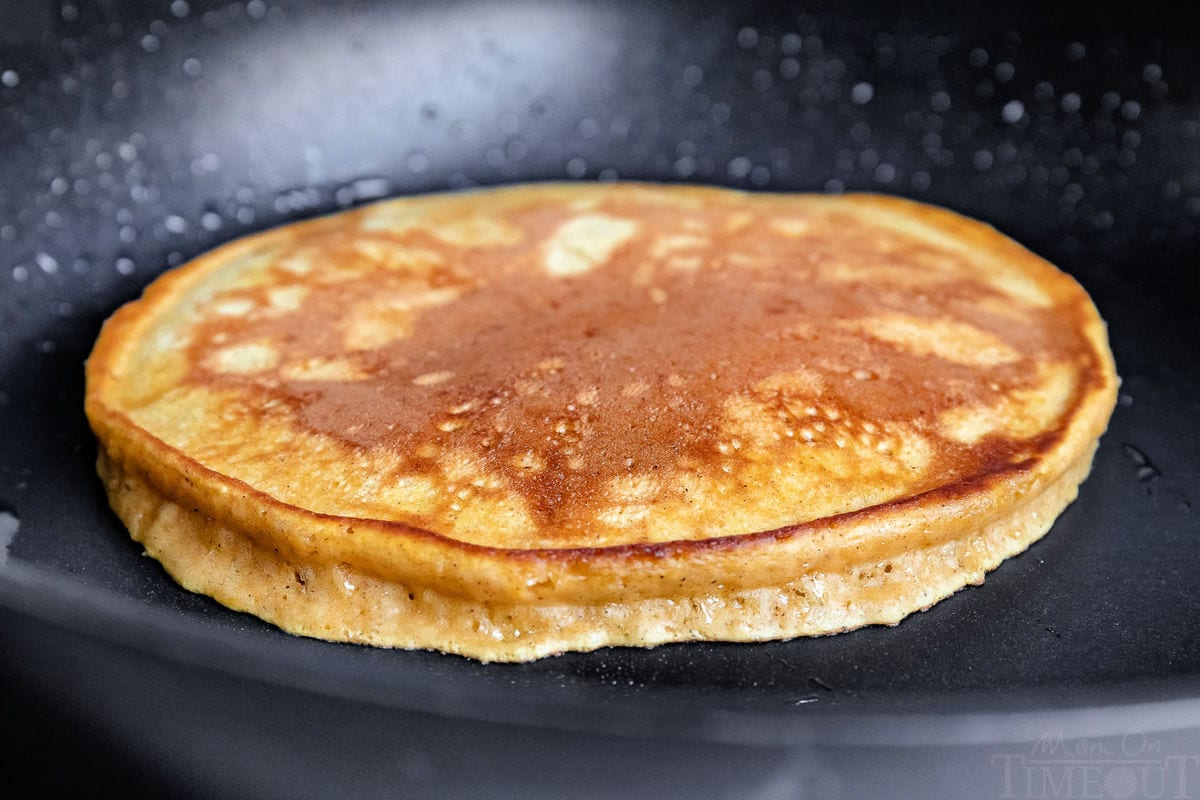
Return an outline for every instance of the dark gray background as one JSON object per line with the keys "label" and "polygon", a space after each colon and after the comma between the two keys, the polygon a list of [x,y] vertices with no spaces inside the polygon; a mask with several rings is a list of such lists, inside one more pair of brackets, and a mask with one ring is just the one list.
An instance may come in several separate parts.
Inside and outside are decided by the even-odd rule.
{"label": "dark gray background", "polygon": [[[1098,779],[1075,796],[1139,796],[1156,774],[1200,753],[1200,552],[1196,546],[1200,395],[1196,356],[1200,205],[1200,16],[1153,4],[944,6],[936,4],[431,3],[177,2],[5,3],[0,31],[0,511],[20,521],[0,568],[0,663],[6,725],[19,741],[4,757],[13,775],[34,775],[49,794],[110,786],[195,797],[407,796],[686,797],[1037,796],[1038,784],[1005,784],[1018,758],[1031,775],[1061,781],[1084,763],[1027,764],[1040,737],[1058,732],[1090,751]],[[561,178],[685,181],[770,190],[878,190],[938,203],[989,222],[1079,278],[1107,320],[1123,385],[1120,403],[1080,497],[1044,540],[973,587],[894,628],[762,646],[690,645],[569,655],[523,666],[484,666],[434,654],[377,651],[294,639],[179,589],[130,541],[108,510],[92,469],[94,447],[81,412],[82,364],[104,318],[162,271],[239,234],[387,196],[458,187]]]}

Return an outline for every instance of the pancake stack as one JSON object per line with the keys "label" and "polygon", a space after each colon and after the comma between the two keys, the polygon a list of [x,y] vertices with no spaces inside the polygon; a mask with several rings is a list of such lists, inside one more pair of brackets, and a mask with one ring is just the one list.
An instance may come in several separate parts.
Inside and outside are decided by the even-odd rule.
{"label": "pancake stack", "polygon": [[825,634],[898,621],[970,584],[1045,534],[1085,478],[1113,408],[1118,382],[1102,319],[1078,282],[990,227],[929,205],[874,195],[795,195],[617,182],[524,185],[390,200],[241,238],[165,274],[107,321],[87,365],[86,413],[99,442],[98,469],[114,509],[132,535],[181,585],[298,635],[386,647],[431,649],[487,661],[524,661],[562,652],[696,640],[749,642]]}

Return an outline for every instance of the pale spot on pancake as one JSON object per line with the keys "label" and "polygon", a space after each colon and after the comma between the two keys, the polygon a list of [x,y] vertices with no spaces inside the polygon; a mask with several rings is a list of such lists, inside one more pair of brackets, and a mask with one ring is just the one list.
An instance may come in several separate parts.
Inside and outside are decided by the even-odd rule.
{"label": "pale spot on pancake", "polygon": [[608,483],[608,495],[613,501],[623,504],[641,504],[651,500],[661,491],[661,483],[656,477],[646,474],[639,475],[635,474],[617,476]]}
{"label": "pale spot on pancake", "polygon": [[927,469],[933,458],[933,448],[928,439],[910,428],[905,427],[889,443],[889,450],[895,450],[895,459],[909,471],[920,473]]}
{"label": "pale spot on pancake", "polygon": [[430,386],[442,383],[454,377],[454,373],[450,371],[437,371],[420,375],[413,379],[412,383],[419,386]]}
{"label": "pale spot on pancake", "polygon": [[563,369],[566,365],[565,359],[558,357],[552,357],[539,361],[536,366],[538,370],[552,373]]}
{"label": "pale spot on pancake", "polygon": [[561,277],[582,274],[606,263],[615,251],[635,234],[638,226],[634,221],[597,214],[590,214],[572,219],[562,224],[543,245],[543,264],[549,274]]}
{"label": "pale spot on pancake", "polygon": [[525,234],[519,227],[500,219],[482,216],[475,216],[438,224],[429,231],[432,235],[445,243],[461,247],[502,247],[516,245],[524,239]]}
{"label": "pale spot on pancake", "polygon": [[988,282],[996,289],[1014,299],[1026,304],[1039,308],[1046,308],[1052,305],[1053,300],[1031,277],[1019,272],[996,272],[989,276]]}
{"label": "pale spot on pancake", "polygon": [[191,332],[178,330],[173,328],[166,328],[156,333],[153,339],[153,347],[160,352],[168,352],[184,348],[191,340]]}
{"label": "pale spot on pancake", "polygon": [[705,248],[710,242],[709,238],[690,234],[672,234],[658,237],[653,243],[650,250],[651,254],[654,258],[661,258],[682,250]]}
{"label": "pale spot on pancake", "polygon": [[303,275],[309,273],[314,269],[314,261],[306,251],[298,251],[284,256],[278,260],[277,265],[280,269],[296,275]]}
{"label": "pale spot on pancake", "polygon": [[411,322],[406,316],[396,319],[384,319],[377,316],[368,318],[352,319],[348,324],[343,339],[345,347],[350,350],[367,350],[379,348],[399,339],[407,337],[411,332]]}
{"label": "pale spot on pancake", "polygon": [[788,237],[797,238],[802,237],[811,232],[812,228],[810,221],[806,219],[798,218],[775,218],[770,221],[770,226],[775,232]]}
{"label": "pale spot on pancake", "polygon": [[641,504],[613,506],[597,515],[598,521],[611,526],[621,528],[628,527],[646,518],[650,512],[650,507]]}
{"label": "pale spot on pancake", "polygon": [[281,373],[285,379],[300,381],[354,381],[366,379],[366,374],[356,363],[349,359],[336,357],[330,358],[312,357],[285,366]]}
{"label": "pale spot on pancake", "polygon": [[585,406],[591,406],[598,402],[600,395],[598,387],[593,386],[578,392],[576,396],[576,402]]}
{"label": "pale spot on pancake", "polygon": [[460,415],[467,414],[477,409],[480,404],[478,400],[472,399],[460,403],[450,408],[448,411],[451,415]]}
{"label": "pale spot on pancake", "polygon": [[[400,456],[396,452],[383,448],[361,448],[354,451],[352,463],[349,470],[341,471],[336,480],[352,496],[362,503],[376,502],[378,490],[391,481],[393,476],[401,466]],[[362,477],[361,483],[356,486],[354,482],[347,480],[346,474],[351,472]]]}
{"label": "pale spot on pancake", "polygon": [[238,317],[246,315],[254,309],[256,305],[252,300],[245,298],[235,298],[222,301],[216,304],[213,310],[217,315]]}
{"label": "pale spot on pancake", "polygon": [[[276,269],[264,273],[264,284],[269,284],[268,288],[277,288],[293,277],[301,277],[309,286],[327,286],[360,278],[363,271],[361,263],[356,259],[342,256],[332,257],[331,250],[342,247],[343,239],[327,235],[316,235],[305,239],[306,243],[280,255],[270,265]],[[248,285],[239,279],[238,286],[243,289]],[[281,271],[288,274],[279,275]]]}
{"label": "pale spot on pancake", "polygon": [[963,444],[974,444],[987,435],[995,431],[999,409],[987,406],[963,406],[944,410],[938,417],[938,428],[944,437]]}
{"label": "pale spot on pancake", "polygon": [[544,387],[544,382],[531,378],[519,378],[514,381],[513,386],[519,396],[526,397],[535,395],[540,393]]}
{"label": "pale spot on pancake", "polygon": [[1020,359],[1020,355],[999,338],[973,325],[954,320],[915,317],[893,314],[844,321],[842,325],[859,331],[877,339],[890,343],[919,356],[932,355],[958,364],[982,366],[1010,363]]}
{"label": "pale spot on pancake", "polygon": [[645,393],[650,389],[650,385],[646,381],[638,380],[625,385],[622,390],[622,395],[628,398],[632,398],[637,397]]}
{"label": "pale spot on pancake", "polygon": [[477,488],[491,491],[499,489],[503,486],[503,482],[500,477],[490,472],[486,472],[471,478],[471,485]]}
{"label": "pale spot on pancake", "polygon": [[406,475],[398,478],[394,481],[382,483],[378,488],[378,501],[395,508],[402,508],[412,513],[429,513],[435,509],[440,500],[440,492],[437,484],[427,476],[415,475]]}
{"label": "pale spot on pancake", "polygon": [[724,228],[727,233],[737,233],[749,226],[754,219],[753,215],[749,213],[739,212],[730,215],[726,218]]}
{"label": "pale spot on pancake", "polygon": [[668,258],[665,263],[667,267],[678,271],[693,272],[699,269],[703,264],[703,260],[702,256],[696,255],[677,255]]}
{"label": "pale spot on pancake", "polygon": [[813,370],[801,369],[768,377],[753,385],[757,392],[769,394],[785,394],[791,396],[803,395],[809,397],[818,396],[824,389],[824,381],[820,374]]}
{"label": "pale spot on pancake", "polygon": [[785,435],[786,425],[771,408],[756,398],[740,395],[729,398],[724,402],[720,428],[723,434],[732,438],[717,444],[717,451],[726,456],[742,449],[744,439],[757,447],[763,447],[781,439]]}
{"label": "pale spot on pancake", "polygon": [[867,282],[881,277],[879,268],[828,259],[818,264],[816,268],[817,274],[823,281],[838,282]]}
{"label": "pale spot on pancake", "polygon": [[[451,485],[456,484],[468,484],[486,474],[485,464],[481,457],[465,449],[455,449],[444,453],[439,460],[444,475]],[[453,487],[450,491],[457,491]]]}
{"label": "pale spot on pancake", "polygon": [[658,305],[662,305],[666,303],[668,299],[668,293],[663,289],[656,287],[651,287],[648,293],[653,302]]}
{"label": "pale spot on pancake", "polygon": [[349,319],[343,326],[343,343],[348,350],[364,350],[375,349],[411,335],[417,314],[422,310],[448,303],[459,295],[459,290],[451,286],[376,298],[358,303],[347,315]]}
{"label": "pale spot on pancake", "polygon": [[418,226],[428,214],[417,204],[401,200],[393,200],[372,205],[360,211],[360,225],[365,230],[384,230],[394,233],[402,233]]}
{"label": "pale spot on pancake", "polygon": [[442,255],[435,250],[403,244],[397,241],[378,238],[356,241],[353,246],[356,251],[374,264],[389,270],[414,272],[424,274],[444,262]]}
{"label": "pale spot on pancake", "polygon": [[206,361],[206,366],[214,372],[242,374],[264,371],[275,367],[279,359],[279,351],[269,342],[252,342],[222,348],[211,355]]}
{"label": "pale spot on pancake", "polygon": [[674,492],[689,502],[698,504],[703,503],[711,492],[713,483],[711,479],[695,471],[695,460],[688,457],[682,457],[676,462],[679,469],[674,481]]}
{"label": "pale spot on pancake", "polygon": [[[524,541],[536,527],[523,499],[517,495],[507,494],[497,498],[473,498],[471,502],[462,504],[454,521],[454,532],[459,536],[477,537],[484,532],[488,535],[501,535],[515,542]],[[536,540],[528,543],[532,546],[536,545]]]}
{"label": "pale spot on pancake", "polygon": [[308,287],[302,286],[283,286],[270,288],[267,293],[270,308],[279,312],[288,312],[298,310],[309,291]]}
{"label": "pale spot on pancake", "polygon": [[882,282],[907,286],[927,283],[931,277],[922,271],[906,266],[899,269],[893,269],[881,264],[860,264],[831,260],[822,261],[816,268],[818,277],[825,281],[844,283],[869,283]]}
{"label": "pale spot on pancake", "polygon": [[513,459],[513,465],[518,469],[535,473],[542,471],[545,467],[545,462],[541,455],[531,450]]}

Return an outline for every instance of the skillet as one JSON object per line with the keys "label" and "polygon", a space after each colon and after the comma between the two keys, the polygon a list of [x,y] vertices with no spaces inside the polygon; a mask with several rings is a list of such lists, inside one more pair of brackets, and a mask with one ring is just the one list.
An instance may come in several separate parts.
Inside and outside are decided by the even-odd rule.
{"label": "skillet", "polygon": [[[127,795],[187,797],[471,796],[584,797],[1025,797],[1078,779],[1079,796],[1129,796],[1200,790],[1200,527],[1194,506],[1200,476],[1197,234],[1200,217],[1200,40],[1195,13],[1090,4],[1087,15],[1025,2],[980,10],[864,3],[812,4],[306,2],[20,3],[0,36],[0,533],[0,675],[10,774],[34,778],[48,795],[116,787]],[[1123,392],[1089,480],[1047,537],[973,587],[898,625],[825,638],[757,645],[694,644],[567,655],[525,665],[486,665],[430,653],[386,651],[297,639],[180,589],[132,543],[108,508],[93,470],[95,448],[82,414],[82,365],[104,318],[163,270],[241,234],[393,195],[518,181],[617,177],[774,190],[884,191],[936,203],[989,222],[1078,278],[1108,321]]]}

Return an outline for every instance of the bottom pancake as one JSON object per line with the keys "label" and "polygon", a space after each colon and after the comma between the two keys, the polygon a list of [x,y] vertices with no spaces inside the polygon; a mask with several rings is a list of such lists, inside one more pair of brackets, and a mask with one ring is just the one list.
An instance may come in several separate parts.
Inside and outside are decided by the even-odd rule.
{"label": "bottom pancake", "polygon": [[[781,585],[746,588],[711,586],[702,594],[626,599],[614,595],[602,603],[481,603],[479,599],[410,586],[343,562],[293,561],[277,547],[169,499],[144,478],[101,457],[100,472],[118,515],[128,522],[132,536],[186,588],[210,596],[232,609],[252,613],[296,635],[385,647],[440,650],[486,661],[526,661],[570,651],[588,651],[611,645],[646,647],[689,640],[764,641],[842,632],[872,624],[894,625],[913,612],[924,610],[967,585],[983,583],[985,574],[1041,538],[1072,499],[1091,468],[1094,447],[1048,484],[996,518],[988,519],[989,502],[946,503],[945,512],[965,514],[951,528],[918,536],[877,534],[879,541],[850,548],[825,548],[823,541],[791,555],[794,563],[775,564],[799,576]],[[769,545],[745,554],[748,568],[759,558],[770,558]],[[1013,488],[1007,483],[998,486],[997,499]]]}

